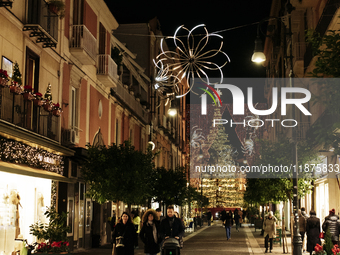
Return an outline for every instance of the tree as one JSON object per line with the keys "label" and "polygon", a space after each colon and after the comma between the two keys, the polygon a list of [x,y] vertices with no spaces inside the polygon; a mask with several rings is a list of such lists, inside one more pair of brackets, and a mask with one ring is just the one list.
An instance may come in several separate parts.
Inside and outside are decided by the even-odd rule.
{"label": "tree", "polygon": [[183,205],[185,202],[185,198],[187,198],[187,184],[186,173],[185,168],[181,167],[177,167],[175,170],[171,169],[165,169],[164,167],[160,167],[155,169],[153,180],[153,190],[152,194],[156,201],[160,203],[163,202],[168,205],[174,204],[179,205]]}
{"label": "tree", "polygon": [[[319,88],[318,95],[313,95],[314,103],[319,103],[325,107],[325,112],[324,112],[326,119],[333,120],[329,123],[324,123],[324,121],[320,121],[313,125],[312,132],[314,139],[314,145],[322,145],[327,151],[330,147],[334,147],[334,155],[340,154],[340,149],[338,145],[340,142],[340,133],[334,132],[340,128],[340,121],[338,121],[340,113],[340,107],[339,103],[340,99],[340,87],[336,79],[330,79],[340,77],[340,36],[339,31],[330,30],[323,36],[313,30],[309,30],[307,33],[307,41],[312,45],[313,52],[317,59],[315,63],[315,67],[311,73],[312,77],[319,78],[314,81],[319,84],[318,87]],[[319,79],[321,78],[329,78],[327,79]]]}
{"label": "tree", "polygon": [[126,141],[120,145],[113,144],[110,146],[101,146],[97,147],[88,145],[88,159],[82,167],[82,175],[86,183],[90,184],[87,193],[90,197],[99,203],[103,203],[107,201],[122,201],[128,204],[141,204],[151,197],[152,188],[153,164],[153,155],[150,149],[146,153],[136,150],[129,141]]}

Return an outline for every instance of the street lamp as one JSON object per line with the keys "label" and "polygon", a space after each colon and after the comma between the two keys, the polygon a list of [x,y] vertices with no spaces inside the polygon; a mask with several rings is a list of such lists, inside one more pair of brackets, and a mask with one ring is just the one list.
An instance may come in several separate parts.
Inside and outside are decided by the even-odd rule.
{"label": "street lamp", "polygon": [[[293,235],[294,233],[293,242],[293,255],[302,255],[302,241],[301,236],[299,232],[299,223],[298,208],[299,210],[298,201],[298,171],[293,171],[293,200],[294,220],[294,224]],[[290,0],[288,0],[286,6],[286,11],[289,15],[288,33],[284,32],[284,50],[285,58],[289,58],[290,62],[289,85],[290,87],[294,87],[294,81],[293,62],[293,58],[292,47],[290,47],[290,56],[287,56],[286,49],[285,50],[286,35],[292,36],[291,21],[291,13],[295,8],[291,5]],[[262,43],[259,37],[260,26],[263,22],[259,22],[257,30],[257,38],[255,41],[255,48],[253,56],[251,61],[259,63],[265,61],[265,56],[263,59],[261,56]],[[297,141],[297,135],[296,128],[293,126],[292,133],[293,149],[292,153],[293,165],[298,166]],[[281,19],[276,17],[275,19],[280,21],[282,24],[286,32],[286,25]],[[292,119],[295,119],[295,111],[292,106]]]}
{"label": "street lamp", "polygon": [[257,37],[255,41],[255,47],[254,52],[252,56],[251,61],[257,63],[261,63],[265,61],[266,61],[266,57],[263,52],[262,41],[260,38],[259,33],[259,29],[258,27],[258,32]]}

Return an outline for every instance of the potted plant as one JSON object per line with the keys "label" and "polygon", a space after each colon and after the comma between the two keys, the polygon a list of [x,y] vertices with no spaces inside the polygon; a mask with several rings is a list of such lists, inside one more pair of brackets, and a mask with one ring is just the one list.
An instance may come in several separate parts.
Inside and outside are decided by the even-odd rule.
{"label": "potted plant", "polygon": [[26,85],[24,86],[24,90],[23,94],[24,100],[28,101],[32,101],[34,98],[33,91],[35,90],[31,87],[33,86]]}
{"label": "potted plant", "polygon": [[66,254],[69,252],[69,243],[67,239],[67,233],[70,227],[66,226],[67,219],[67,215],[64,211],[60,214],[52,207],[47,209],[45,213],[44,213],[49,220],[49,224],[44,224],[40,222],[36,222],[30,226],[30,234],[31,234],[37,237],[39,242],[35,249],[36,254],[37,253]]}
{"label": "potted plant", "polygon": [[140,102],[141,96],[141,94],[140,93],[136,93],[135,97],[138,102]]}
{"label": "potted plant", "polygon": [[128,89],[130,94],[133,95],[134,95],[134,88],[133,87],[129,87],[129,89]]}
{"label": "potted plant", "polygon": [[2,69],[0,69],[0,85],[4,87],[8,86],[8,80],[9,82],[7,71]]}
{"label": "potted plant", "polygon": [[61,0],[49,0],[48,3],[48,5],[49,11],[59,16],[60,20],[61,19],[65,16],[65,3]]}
{"label": "potted plant", "polygon": [[60,109],[60,104],[58,103],[54,104],[53,105],[53,109],[52,111],[53,115],[59,117],[61,115],[62,111],[61,107]]}
{"label": "potted plant", "polygon": [[22,83],[22,77],[20,72],[18,63],[16,61],[13,68],[13,72],[12,83],[10,87],[10,92],[17,94],[21,94],[23,92]]}
{"label": "potted plant", "polygon": [[36,106],[41,107],[44,103],[43,97],[42,94],[43,93],[37,92],[34,94],[35,99],[34,97],[33,104]]}
{"label": "potted plant", "polygon": [[44,108],[47,112],[51,112],[53,109],[53,105],[52,101],[46,100],[45,101],[43,106]]}

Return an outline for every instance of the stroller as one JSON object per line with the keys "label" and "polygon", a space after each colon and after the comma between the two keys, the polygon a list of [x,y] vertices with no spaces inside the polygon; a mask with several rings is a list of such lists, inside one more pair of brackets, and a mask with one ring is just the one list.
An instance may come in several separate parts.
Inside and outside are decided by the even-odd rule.
{"label": "stroller", "polygon": [[162,247],[161,255],[178,255],[179,253],[180,248],[179,241],[177,239],[173,238],[168,238],[163,242]]}

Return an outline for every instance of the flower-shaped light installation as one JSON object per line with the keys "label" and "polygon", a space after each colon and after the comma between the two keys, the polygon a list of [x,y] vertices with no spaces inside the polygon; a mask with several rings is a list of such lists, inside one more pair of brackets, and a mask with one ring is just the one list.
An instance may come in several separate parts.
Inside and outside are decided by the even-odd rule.
{"label": "flower-shaped light installation", "polygon": [[[167,40],[169,39],[173,41],[175,50],[164,49],[164,39],[161,39],[160,45],[161,53],[156,57],[156,61],[157,66],[161,66],[163,68],[162,75],[171,75],[167,77],[177,77],[172,81],[176,82],[180,81],[187,85],[187,91],[181,95],[176,95],[177,98],[182,97],[189,93],[193,89],[195,75],[207,84],[211,84],[208,76],[207,71],[217,71],[220,77],[220,84],[223,79],[223,74],[222,69],[228,61],[230,62],[228,55],[221,50],[223,45],[222,36],[215,33],[209,33],[203,23],[190,30],[184,27],[183,25],[177,28],[174,35],[164,38]],[[211,44],[209,44],[213,38],[219,39],[219,47],[210,49]],[[214,63],[214,58],[221,54],[225,59],[221,64]],[[203,33],[195,35],[194,34],[195,29],[203,29]],[[187,35],[185,36],[179,35],[183,30]],[[195,43],[195,37],[197,37],[196,42],[198,43]]]}

